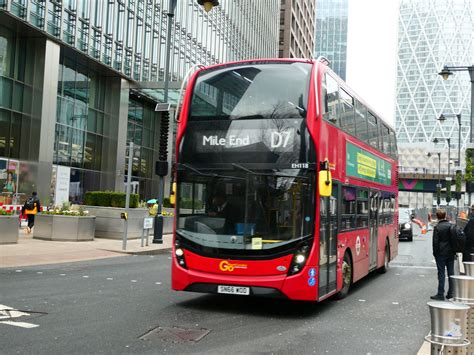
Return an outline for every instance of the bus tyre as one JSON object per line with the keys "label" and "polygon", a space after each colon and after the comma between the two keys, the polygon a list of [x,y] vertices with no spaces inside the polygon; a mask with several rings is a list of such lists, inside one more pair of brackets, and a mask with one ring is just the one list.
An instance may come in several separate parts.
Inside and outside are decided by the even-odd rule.
{"label": "bus tyre", "polygon": [[383,266],[378,269],[377,271],[382,274],[387,272],[389,267],[390,255],[390,251],[388,241],[387,239],[384,256],[384,262]]}
{"label": "bus tyre", "polygon": [[352,282],[352,262],[350,257],[348,253],[346,252],[344,256],[343,262],[342,265],[342,282],[343,284],[341,290],[336,294],[336,298],[338,299],[342,299],[346,297],[349,292]]}

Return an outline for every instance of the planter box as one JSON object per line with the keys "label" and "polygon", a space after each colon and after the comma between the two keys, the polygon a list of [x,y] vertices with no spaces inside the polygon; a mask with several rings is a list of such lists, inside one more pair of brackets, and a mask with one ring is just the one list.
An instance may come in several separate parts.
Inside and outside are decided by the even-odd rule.
{"label": "planter box", "polygon": [[[95,237],[99,238],[116,239],[123,240],[124,226],[124,221],[120,218],[121,214],[125,212],[125,208],[106,207],[94,206],[83,206],[85,210],[89,211],[89,214],[96,216],[96,224]],[[149,217],[147,208],[133,208],[128,211],[128,239],[136,239],[141,238],[143,227],[143,222],[145,217]],[[172,233],[173,229],[173,217],[164,217],[164,234]],[[167,211],[174,212],[174,209],[166,209]]]}
{"label": "planter box", "polygon": [[84,216],[80,217],[76,216],[46,215],[36,214],[33,238],[37,239],[57,241],[91,241],[94,239],[95,229],[95,217],[91,216]]}
{"label": "planter box", "polygon": [[6,216],[2,215],[0,218],[0,244],[13,244],[18,243],[19,231],[19,219],[18,215]]}

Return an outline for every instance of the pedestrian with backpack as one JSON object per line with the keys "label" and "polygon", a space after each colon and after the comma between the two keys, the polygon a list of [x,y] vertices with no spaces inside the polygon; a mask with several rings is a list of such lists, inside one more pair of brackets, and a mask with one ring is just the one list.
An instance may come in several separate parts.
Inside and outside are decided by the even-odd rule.
{"label": "pedestrian with backpack", "polygon": [[35,220],[35,215],[39,212],[41,211],[41,204],[36,192],[33,192],[31,197],[28,198],[24,205],[22,209],[22,214],[26,214],[28,222],[27,231],[28,234],[31,233]]}
{"label": "pedestrian with backpack", "polygon": [[446,218],[446,211],[442,209],[438,209],[436,212],[438,222],[433,231],[433,239],[432,243],[433,247],[433,253],[436,262],[438,275],[438,293],[430,298],[436,300],[444,300],[445,298],[444,292],[445,288],[446,269],[448,276],[448,291],[446,297],[449,299],[453,297],[453,283],[450,276],[454,274],[454,269],[455,251],[453,248],[451,241],[451,229],[452,225]]}

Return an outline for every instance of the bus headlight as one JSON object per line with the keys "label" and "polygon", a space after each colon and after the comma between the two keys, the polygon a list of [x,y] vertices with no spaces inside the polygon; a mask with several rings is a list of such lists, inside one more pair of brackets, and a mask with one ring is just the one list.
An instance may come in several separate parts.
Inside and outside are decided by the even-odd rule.
{"label": "bus headlight", "polygon": [[298,248],[294,254],[293,259],[288,272],[288,275],[293,275],[298,273],[302,270],[305,265],[307,258],[309,254],[310,248],[308,245],[304,245],[299,248]]}
{"label": "bus headlight", "polygon": [[297,264],[302,264],[304,263],[306,259],[305,255],[301,254],[296,254],[294,258],[294,262]]}
{"label": "bus headlight", "polygon": [[411,229],[411,224],[410,223],[406,223],[405,225],[404,223],[404,228],[407,229]]}
{"label": "bus headlight", "polygon": [[178,263],[181,267],[186,268],[187,268],[187,266],[185,260],[184,250],[181,248],[179,240],[176,240],[175,243],[175,249],[174,253]]}

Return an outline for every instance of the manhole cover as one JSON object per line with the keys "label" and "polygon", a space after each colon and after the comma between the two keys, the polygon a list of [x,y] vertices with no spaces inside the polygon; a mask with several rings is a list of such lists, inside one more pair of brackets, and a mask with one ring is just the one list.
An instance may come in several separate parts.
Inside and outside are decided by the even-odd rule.
{"label": "manhole cover", "polygon": [[176,327],[161,327],[159,326],[142,335],[139,339],[144,340],[150,340],[159,339],[165,341],[176,343],[193,342],[198,342],[208,334],[210,333],[210,330],[202,328],[200,329],[188,329]]}

